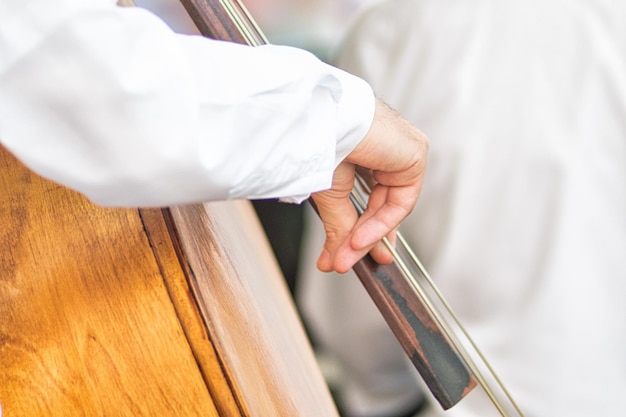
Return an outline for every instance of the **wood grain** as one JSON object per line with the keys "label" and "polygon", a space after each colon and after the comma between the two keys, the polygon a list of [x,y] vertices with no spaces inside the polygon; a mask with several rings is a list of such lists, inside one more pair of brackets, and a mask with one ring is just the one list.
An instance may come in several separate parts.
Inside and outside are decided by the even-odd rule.
{"label": "wood grain", "polygon": [[96,206],[80,195],[31,173],[0,147],[0,282],[0,401],[5,416],[215,416],[226,417],[281,416],[337,417],[337,413],[271,250],[248,202],[216,203],[159,210],[107,209]]}
{"label": "wood grain", "polygon": [[230,382],[226,376],[221,362],[211,340],[211,336],[208,332],[205,323],[205,319],[198,309],[196,297],[189,285],[189,278],[190,272],[184,261],[185,256],[181,251],[177,239],[172,239],[169,229],[173,226],[169,209],[141,209],[140,213],[146,232],[160,269],[167,291],[176,311],[177,317],[182,327],[204,381],[219,413],[220,417],[238,417],[242,416],[244,406],[238,402],[232,391],[234,382]]}
{"label": "wood grain", "polygon": [[106,209],[95,206],[81,196],[31,173],[0,147],[0,220],[0,398],[5,416],[168,416],[218,416],[216,410],[178,320],[143,228],[137,210]]}
{"label": "wood grain", "polygon": [[245,416],[266,416],[279,417],[308,416],[312,417],[337,416],[337,411],[318,367],[283,278],[267,243],[261,227],[248,201],[210,203],[172,208],[172,215],[190,271],[191,283],[216,349],[240,404],[245,405]]}

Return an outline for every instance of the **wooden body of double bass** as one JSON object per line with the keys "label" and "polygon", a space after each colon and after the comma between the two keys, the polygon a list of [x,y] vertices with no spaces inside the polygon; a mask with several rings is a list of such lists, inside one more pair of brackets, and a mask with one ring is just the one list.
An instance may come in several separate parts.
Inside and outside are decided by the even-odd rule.
{"label": "wooden body of double bass", "polygon": [[188,206],[161,210],[109,209],[96,206],[79,194],[34,175],[0,146],[0,356],[0,402],[5,417],[60,416],[306,416],[317,417],[337,414],[279,271],[255,215],[246,201]]}

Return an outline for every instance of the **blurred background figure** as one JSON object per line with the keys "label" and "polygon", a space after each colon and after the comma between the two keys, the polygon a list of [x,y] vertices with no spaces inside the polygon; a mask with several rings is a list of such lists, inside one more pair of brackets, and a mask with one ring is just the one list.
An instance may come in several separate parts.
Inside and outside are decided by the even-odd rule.
{"label": "blurred background figure", "polygon": [[[420,202],[401,229],[457,314],[528,417],[563,416],[626,416],[626,302],[626,81],[626,3],[600,0],[457,1],[449,0],[387,0],[368,9],[353,26],[333,63],[369,81],[377,94],[426,132],[431,142],[429,165]],[[340,366],[339,402],[347,417],[392,417],[404,415],[420,400],[418,379],[355,276],[320,274],[315,267],[315,251],[307,252],[302,270],[299,298],[301,309],[320,350],[333,357]],[[469,417],[497,415],[495,408],[474,393],[444,415]],[[308,246],[319,247],[317,220],[312,218]],[[436,404],[418,415],[439,415]]]}

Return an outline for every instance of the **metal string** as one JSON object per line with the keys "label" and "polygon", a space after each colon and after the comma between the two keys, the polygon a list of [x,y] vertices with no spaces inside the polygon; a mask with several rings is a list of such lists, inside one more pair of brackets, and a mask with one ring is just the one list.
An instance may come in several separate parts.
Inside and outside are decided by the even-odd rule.
{"label": "metal string", "polygon": [[[398,252],[386,237],[382,241],[392,254],[394,259],[406,278],[409,280],[417,295],[428,309],[457,350],[502,416],[507,417],[523,417],[523,414],[489,364],[461,324],[419,260],[400,233],[396,232],[401,247],[409,255],[409,259],[425,279],[429,287],[434,293],[436,297],[429,297]],[[239,0],[220,0],[220,2],[249,45],[256,46],[269,43],[243,5]],[[508,402],[508,407],[501,403],[498,395],[494,391],[478,367],[446,320],[441,315],[440,310],[432,303],[433,298],[438,301],[462,333],[492,377]],[[357,174],[357,181],[350,197],[360,215],[365,211],[370,190],[369,186],[361,176]]]}
{"label": "metal string", "polygon": [[[425,288],[418,280],[407,263],[402,257],[397,249],[391,244],[387,238],[383,238],[383,242],[392,255],[394,260],[417,294],[461,356],[495,407],[503,417],[523,417],[523,413],[513,399],[511,395],[466,330],[462,325],[420,261],[400,232],[396,232],[398,247],[408,254],[409,260],[418,270],[433,295],[428,295]],[[362,176],[357,174],[357,180],[351,194],[351,199],[360,216],[365,210],[371,189]],[[459,335],[442,314],[441,309],[434,304],[435,300],[460,331],[466,342],[465,344],[459,339]],[[470,347],[494,384],[488,382],[487,378],[465,346]]]}

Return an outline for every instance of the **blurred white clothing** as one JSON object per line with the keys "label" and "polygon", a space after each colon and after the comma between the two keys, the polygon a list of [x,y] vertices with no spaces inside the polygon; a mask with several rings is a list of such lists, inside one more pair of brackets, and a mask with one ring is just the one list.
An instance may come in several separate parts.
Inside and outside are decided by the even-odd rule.
{"label": "blurred white clothing", "polygon": [[37,173],[82,192],[99,204],[157,206],[222,199],[283,197],[301,200],[311,192],[329,188],[335,166],[360,142],[372,123],[375,99],[369,86],[360,79],[325,64],[307,52],[290,47],[264,46],[256,48],[174,33],[162,20],[144,9],[116,7],[115,0],[0,0],[0,142]]}
{"label": "blurred white clothing", "polygon": [[[368,81],[377,93],[429,136],[431,147],[424,189],[415,210],[401,229],[468,330],[528,417],[562,416],[575,417],[626,417],[626,223],[626,3],[606,0],[480,0],[469,2],[450,0],[389,0],[375,6],[362,16],[349,35],[336,64]],[[320,344],[349,363],[346,373],[348,391],[374,391],[384,371],[368,375],[365,371],[395,364],[385,375],[406,377],[412,370],[398,371],[400,350],[384,347],[391,336],[380,319],[373,318],[372,305],[363,295],[359,302],[343,287],[360,285],[353,276],[321,275],[311,262],[304,267],[301,304],[305,316]],[[445,416],[497,416],[494,407],[471,397],[450,410]],[[367,402],[352,401],[355,409],[367,408]],[[387,379],[379,392],[394,384]],[[418,389],[409,383],[404,389]]]}

